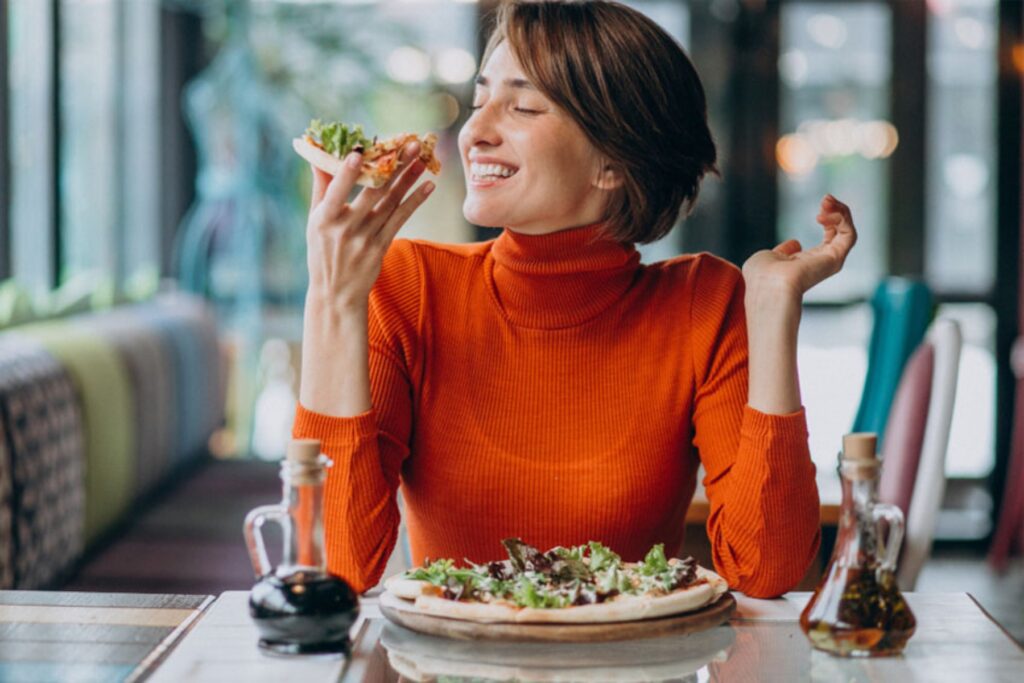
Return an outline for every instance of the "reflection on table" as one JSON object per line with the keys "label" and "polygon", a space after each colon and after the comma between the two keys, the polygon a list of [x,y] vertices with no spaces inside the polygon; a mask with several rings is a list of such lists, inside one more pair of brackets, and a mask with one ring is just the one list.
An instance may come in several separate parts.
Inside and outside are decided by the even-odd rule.
{"label": "reflection on table", "polygon": [[572,644],[566,643],[510,643],[449,640],[434,636],[419,634],[388,622],[383,628],[379,640],[391,671],[411,681],[434,681],[442,678],[512,681],[649,681],[678,680],[694,674],[715,660],[724,661],[735,638],[735,630],[728,625],[703,632],[632,641]]}
{"label": "reflection on table", "polygon": [[374,597],[363,599],[361,619],[353,631],[353,651],[349,662],[271,659],[258,653],[255,629],[248,617],[245,592],[223,593],[155,674],[151,682],[244,680],[250,683],[285,680],[320,681],[527,681],[751,681],[893,681],[899,683],[915,680],[1017,681],[1024,668],[1024,651],[965,593],[907,593],[907,598],[918,620],[918,630],[901,658],[842,659],[812,650],[798,625],[799,614],[810,594],[792,593],[779,600],[753,600],[737,594],[738,611],[730,623],[701,633],[655,639],[593,644],[488,643],[443,639],[414,633],[383,620]]}

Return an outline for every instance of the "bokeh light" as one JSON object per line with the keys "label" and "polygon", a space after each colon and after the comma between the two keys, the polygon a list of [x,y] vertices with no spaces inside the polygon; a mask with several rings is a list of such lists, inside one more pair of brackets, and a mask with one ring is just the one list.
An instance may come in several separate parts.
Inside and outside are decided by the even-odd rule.
{"label": "bokeh light", "polygon": [[394,49],[387,57],[386,66],[388,75],[396,82],[413,84],[425,82],[430,76],[430,60],[427,54],[417,48],[409,46],[405,46]]}

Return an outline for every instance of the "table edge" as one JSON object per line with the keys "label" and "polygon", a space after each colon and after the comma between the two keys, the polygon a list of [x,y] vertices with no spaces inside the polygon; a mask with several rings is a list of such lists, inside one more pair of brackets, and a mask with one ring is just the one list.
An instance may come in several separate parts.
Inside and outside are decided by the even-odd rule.
{"label": "table edge", "polygon": [[1019,642],[1006,628],[1006,627],[989,612],[972,593],[966,591],[966,594],[980,611],[1007,637],[1009,641],[1015,645],[1021,652],[1024,652],[1024,643]]}
{"label": "table edge", "polygon": [[202,603],[193,610],[192,614],[183,621],[151,651],[143,659],[131,672],[125,679],[125,683],[138,683],[150,677],[168,657],[174,649],[204,616],[207,610],[220,596],[206,595]]}

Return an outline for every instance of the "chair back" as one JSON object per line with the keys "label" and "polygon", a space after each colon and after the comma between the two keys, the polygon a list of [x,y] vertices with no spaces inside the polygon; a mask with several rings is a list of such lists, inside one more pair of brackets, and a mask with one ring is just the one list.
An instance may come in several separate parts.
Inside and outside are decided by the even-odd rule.
{"label": "chair back", "polygon": [[[901,590],[913,590],[922,566],[930,554],[938,516],[945,490],[946,479],[945,471],[949,437],[955,400],[962,340],[959,326],[954,320],[938,319],[929,330],[924,347],[930,347],[933,355],[933,364],[927,410],[911,496],[905,512],[906,527],[897,575]],[[908,375],[908,380],[921,387],[924,383],[916,377],[916,367]],[[902,482],[898,490],[901,495],[906,486]],[[898,482],[902,478],[898,471],[894,476]]]}
{"label": "chair back", "polygon": [[875,432],[882,443],[892,402],[906,362],[924,337],[933,309],[930,290],[921,282],[899,277],[891,277],[882,281],[876,289],[871,301],[874,319],[868,354],[868,367],[861,399],[852,430],[856,432]]}
{"label": "chair back", "polygon": [[887,430],[881,448],[883,466],[880,477],[878,495],[880,501],[898,506],[906,519],[908,514],[918,470],[928,416],[934,370],[935,353],[933,345],[927,340],[921,343],[907,362],[894,398],[887,422]]}

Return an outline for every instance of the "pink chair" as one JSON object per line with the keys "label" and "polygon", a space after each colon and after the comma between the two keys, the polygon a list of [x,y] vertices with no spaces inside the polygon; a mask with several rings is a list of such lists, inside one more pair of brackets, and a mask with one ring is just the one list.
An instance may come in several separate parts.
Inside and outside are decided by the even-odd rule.
{"label": "pink chair", "polygon": [[882,447],[883,468],[879,486],[879,501],[895,505],[903,512],[904,520],[908,516],[919,465],[929,410],[935,361],[935,351],[931,343],[923,341],[912,354],[903,370],[887,420],[890,427],[885,435]]}
{"label": "pink chair", "polygon": [[887,422],[887,429],[882,447],[883,464],[879,492],[879,500],[899,506],[905,515],[906,527],[897,576],[901,590],[913,590],[920,571],[930,553],[938,515],[945,489],[945,463],[954,402],[962,341],[958,323],[940,318],[932,324],[924,340],[912,356],[903,372]]}

